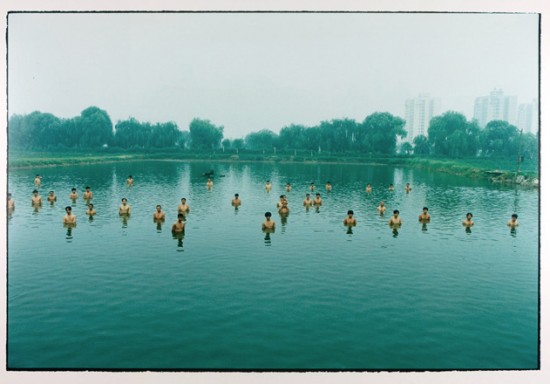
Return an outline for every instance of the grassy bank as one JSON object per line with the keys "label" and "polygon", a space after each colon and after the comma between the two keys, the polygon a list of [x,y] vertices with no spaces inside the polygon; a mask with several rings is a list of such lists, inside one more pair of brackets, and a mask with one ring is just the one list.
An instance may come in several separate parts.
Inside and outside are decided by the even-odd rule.
{"label": "grassy bank", "polygon": [[[427,157],[403,156],[378,156],[366,154],[320,154],[314,153],[268,154],[256,152],[247,152],[241,151],[238,155],[234,152],[214,152],[210,153],[186,151],[165,151],[163,152],[128,152],[120,153],[98,152],[93,153],[85,152],[46,153],[42,152],[10,152],[8,159],[8,169],[34,168],[48,166],[64,166],[113,162],[121,162],[145,160],[215,161],[232,162],[248,162],[252,161],[273,162],[337,163],[350,164],[366,164],[416,168],[476,178],[497,178],[493,181],[512,182],[515,178],[517,163],[513,160],[473,158],[465,159],[447,159]],[[538,163],[521,163],[521,173],[529,182],[538,178]],[[498,169],[499,173],[489,173]]]}

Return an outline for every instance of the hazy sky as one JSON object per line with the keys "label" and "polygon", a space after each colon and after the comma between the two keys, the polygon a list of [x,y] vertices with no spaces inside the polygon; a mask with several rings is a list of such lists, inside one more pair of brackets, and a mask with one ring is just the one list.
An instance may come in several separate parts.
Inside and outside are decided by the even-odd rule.
{"label": "hazy sky", "polygon": [[175,121],[183,131],[194,117],[212,120],[215,125],[224,125],[225,137],[236,138],[261,129],[279,130],[290,123],[314,125],[323,120],[346,117],[361,121],[374,111],[385,111],[404,117],[404,100],[424,92],[440,98],[443,110],[457,110],[472,119],[474,98],[488,94],[495,87],[502,88],[506,95],[518,95],[518,104],[538,97],[538,14],[317,13],[59,13],[53,14],[11,13],[8,20],[8,114],[26,114],[36,110],[52,113],[60,117],[73,117],[89,106],[95,105],[107,111],[114,123],[132,116],[140,121],[158,122]]}

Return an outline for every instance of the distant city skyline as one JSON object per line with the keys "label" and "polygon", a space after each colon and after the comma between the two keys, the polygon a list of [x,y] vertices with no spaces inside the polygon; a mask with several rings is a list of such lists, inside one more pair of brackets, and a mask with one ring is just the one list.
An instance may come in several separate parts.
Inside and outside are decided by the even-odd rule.
{"label": "distant city skyline", "polygon": [[132,117],[143,122],[174,122],[185,131],[193,118],[207,119],[224,127],[224,137],[237,138],[266,128],[275,132],[290,124],[313,126],[325,120],[348,118],[360,121],[374,112],[389,112],[404,119],[404,101],[425,93],[441,99],[441,111],[454,110],[472,119],[474,99],[498,87],[517,97],[519,103],[529,102],[538,96],[538,15],[523,13],[509,14],[399,13],[241,13],[16,13],[8,17],[8,114],[27,114],[37,110],[65,118],[78,116],[82,110],[92,105],[108,111],[113,123]]}

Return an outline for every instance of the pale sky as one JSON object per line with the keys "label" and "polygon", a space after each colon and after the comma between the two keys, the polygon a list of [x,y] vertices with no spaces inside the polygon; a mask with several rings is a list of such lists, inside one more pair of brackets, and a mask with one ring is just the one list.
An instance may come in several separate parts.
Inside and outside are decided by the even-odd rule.
{"label": "pale sky", "polygon": [[405,100],[424,92],[441,99],[442,109],[462,112],[471,120],[475,97],[487,95],[497,86],[507,95],[517,95],[518,103],[529,102],[538,97],[538,15],[526,13],[507,14],[489,13],[87,13],[11,13],[8,20],[8,114],[27,114],[37,110],[65,118],[78,116],[83,109],[93,105],[106,110],[114,123],[132,117],[140,121],[159,122],[175,121],[182,130],[188,130],[189,123],[195,116],[223,126],[225,137],[236,138],[265,128],[279,133],[280,128],[293,123],[312,126],[323,120],[348,117],[360,121],[373,112],[384,111],[403,117]]}

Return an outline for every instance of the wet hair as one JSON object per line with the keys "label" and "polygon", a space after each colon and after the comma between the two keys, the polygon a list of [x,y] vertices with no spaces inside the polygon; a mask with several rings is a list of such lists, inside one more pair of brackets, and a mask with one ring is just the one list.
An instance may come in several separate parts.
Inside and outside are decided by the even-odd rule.
{"label": "wet hair", "polygon": [[234,196],[236,197],[239,197],[239,194],[237,193],[236,192]]}
{"label": "wet hair", "polygon": [[132,178],[132,175],[129,175],[128,178]]}
{"label": "wet hair", "polygon": [[280,195],[280,198],[284,198],[286,196],[284,195]]}
{"label": "wet hair", "polygon": [[65,208],[66,212],[68,209],[68,211],[72,211],[72,207],[70,206],[66,206]]}
{"label": "wet hair", "polygon": [[91,203],[89,204],[88,205],[89,208],[93,208],[93,204]]}
{"label": "wet hair", "polygon": [[394,210],[393,213],[396,214],[396,213],[399,214],[399,210]]}
{"label": "wet hair", "polygon": [[184,215],[181,213],[180,212],[177,216],[179,220],[179,218],[184,218]]}
{"label": "wet hair", "polygon": [[181,198],[181,201],[185,201],[184,200],[186,201],[186,198]]}
{"label": "wet hair", "polygon": [[329,184],[332,182],[328,181],[326,182]]}
{"label": "wet hair", "polygon": [[156,205],[156,208],[161,208],[161,205]]}
{"label": "wet hair", "polygon": [[122,198],[121,201],[127,201],[127,198]]}
{"label": "wet hair", "polygon": [[267,217],[271,217],[272,216],[271,212],[267,211],[269,212],[266,212],[264,216],[267,218]]}
{"label": "wet hair", "polygon": [[77,189],[76,188],[72,188],[71,191],[76,191]]}
{"label": "wet hair", "polygon": [[428,211],[428,207],[423,207],[423,211],[424,210]]}
{"label": "wet hair", "polygon": [[309,183],[312,185],[315,183],[313,182]]}
{"label": "wet hair", "polygon": [[473,218],[473,214],[469,212],[465,215],[468,216],[472,216]]}
{"label": "wet hair", "polygon": [[309,192],[308,194],[307,192],[306,197],[310,196]]}
{"label": "wet hair", "polygon": [[517,219],[518,217],[518,215],[516,214],[512,214],[512,218],[513,218]]}
{"label": "wet hair", "polygon": [[347,213],[349,216],[350,214],[353,215],[354,214],[353,210],[348,210]]}
{"label": "wet hair", "polygon": [[90,187],[88,186],[86,186],[85,189],[90,189]]}
{"label": "wet hair", "polygon": [[49,191],[49,195],[50,194],[54,193],[54,191]]}
{"label": "wet hair", "polygon": [[34,189],[32,193],[35,194],[33,193],[38,193],[38,190],[35,189],[35,191]]}
{"label": "wet hair", "polygon": [[320,193],[316,193],[316,196],[320,196]]}

